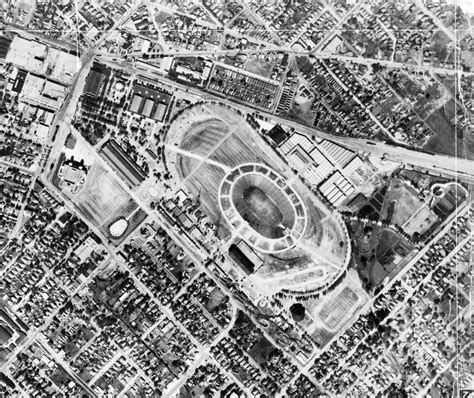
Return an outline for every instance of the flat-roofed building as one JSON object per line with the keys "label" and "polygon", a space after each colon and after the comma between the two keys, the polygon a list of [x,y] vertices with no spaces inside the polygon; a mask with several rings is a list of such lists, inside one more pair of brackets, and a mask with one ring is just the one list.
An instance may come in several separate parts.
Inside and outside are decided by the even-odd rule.
{"label": "flat-roofed building", "polygon": [[345,199],[355,191],[355,189],[351,182],[346,179],[339,171],[334,172],[319,188],[323,196],[331,203],[336,207],[340,205]]}
{"label": "flat-roofed building", "polygon": [[0,59],[5,59],[9,51],[12,40],[6,37],[0,37]]}
{"label": "flat-roofed building", "polygon": [[49,81],[44,78],[30,73],[26,76],[20,96],[22,100],[33,105],[41,106],[55,110],[58,110],[61,106],[67,94],[67,90],[65,86]]}
{"label": "flat-roofed building", "polygon": [[166,104],[158,103],[156,107],[154,112],[153,119],[154,119],[158,121],[162,121],[166,112],[167,108]]}
{"label": "flat-roofed building", "polygon": [[105,75],[100,70],[93,68],[92,68],[89,73],[86,79],[84,90],[84,93],[88,94],[92,96],[97,96],[99,93],[101,86],[103,79],[104,81]]}
{"label": "flat-roofed building", "polygon": [[287,138],[287,135],[285,131],[281,126],[277,124],[267,133],[268,136],[274,143],[277,146],[281,145]]}
{"label": "flat-roofed building", "polygon": [[364,164],[361,158],[357,156],[354,157],[354,158],[347,163],[344,167],[344,172],[348,177]]}
{"label": "flat-roofed building", "polygon": [[136,113],[145,117],[159,121],[162,121],[166,112],[168,106],[171,101],[172,95],[151,85],[145,85],[137,83],[133,85],[133,96],[129,111]]}
{"label": "flat-roofed building", "polygon": [[47,58],[45,62],[48,66],[48,70],[51,69],[50,77],[52,78],[68,84],[74,80],[74,75],[78,72],[80,68],[80,64],[79,57],[73,54],[53,48],[49,48]]}
{"label": "flat-roofed building", "polygon": [[154,104],[154,103],[153,99],[149,98],[147,99],[146,99],[144,104],[143,109],[141,113],[144,116],[149,117],[152,111]]}
{"label": "flat-roofed building", "polygon": [[325,154],[328,157],[341,167],[345,167],[351,160],[355,156],[354,152],[336,143],[327,140],[323,140],[319,145],[319,147]]}
{"label": "flat-roofed building", "polygon": [[138,94],[134,94],[130,107],[130,111],[138,114],[143,98],[142,96]]}
{"label": "flat-roofed building", "polygon": [[76,161],[72,158],[70,159],[66,159],[62,164],[58,172],[58,177],[60,180],[59,186],[64,189],[66,188],[70,190],[72,193],[76,193],[84,184],[87,177],[88,170],[82,161],[80,162]]}
{"label": "flat-roofed building", "polygon": [[34,40],[30,40],[17,36],[13,40],[6,57],[6,61],[26,69],[32,72],[41,74],[66,84],[72,83],[74,76],[78,71],[80,66],[78,57],[66,51],[51,47]]}
{"label": "flat-roofed building", "polygon": [[240,240],[237,244],[232,244],[229,248],[229,254],[232,260],[244,271],[246,275],[250,275],[263,265],[263,260],[256,253],[244,240]]}
{"label": "flat-roofed building", "polygon": [[42,73],[44,69],[44,63],[47,53],[47,46],[36,41],[28,40],[18,36],[15,36],[10,46],[6,59],[7,62],[20,66],[30,71]]}
{"label": "flat-roofed building", "polygon": [[290,166],[296,168],[302,177],[312,185],[318,185],[334,171],[334,165],[323,153],[319,148],[319,145],[314,143],[305,136],[299,133],[295,133],[285,141],[280,147],[280,149],[287,158]]}
{"label": "flat-roofed building", "polygon": [[293,149],[288,155],[287,153],[287,157],[291,165],[297,169],[297,170],[301,171],[305,170],[312,161],[312,160],[299,145],[298,145],[293,148]]}

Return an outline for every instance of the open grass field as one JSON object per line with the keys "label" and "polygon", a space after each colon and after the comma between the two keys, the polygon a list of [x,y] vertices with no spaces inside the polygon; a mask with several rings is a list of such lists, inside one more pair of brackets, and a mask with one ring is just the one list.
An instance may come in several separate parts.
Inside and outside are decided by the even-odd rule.
{"label": "open grass field", "polygon": [[244,191],[244,200],[247,205],[248,210],[257,218],[262,220],[267,225],[277,227],[283,220],[283,214],[271,197],[268,197],[259,187],[252,187]]}
{"label": "open grass field", "polygon": [[209,298],[204,307],[208,312],[212,312],[213,311],[226,300],[228,296],[218,287],[215,287],[211,292],[209,296]]}
{"label": "open grass field", "polygon": [[269,358],[272,353],[276,350],[272,343],[265,337],[261,335],[261,337],[255,344],[248,353],[257,364],[260,365],[266,362]]}
{"label": "open grass field", "polygon": [[454,108],[454,100],[450,100],[441,108],[437,111],[432,113],[425,121],[434,133],[425,146],[424,149],[443,154],[463,156],[463,139],[456,139],[456,131],[453,123],[453,119],[455,115]]}
{"label": "open grass field", "polygon": [[319,316],[328,327],[330,329],[335,329],[350,312],[355,305],[358,301],[358,296],[350,287],[346,286],[335,298],[334,300],[327,303],[325,305],[320,312]]}
{"label": "open grass field", "polygon": [[401,239],[400,235],[389,229],[383,229],[378,236],[378,244],[376,248],[376,257],[379,258],[384,255],[387,251],[391,250]]}
{"label": "open grass field", "polygon": [[385,202],[388,203],[395,201],[394,211],[392,218],[392,223],[401,226],[405,224],[415,212],[421,208],[425,204],[417,198],[417,192],[411,187],[405,184],[401,184],[397,186],[391,186],[386,195]]}
{"label": "open grass field", "polygon": [[91,167],[84,186],[79,192],[75,200],[78,207],[91,222],[98,227],[102,226],[110,218],[117,215],[117,211],[124,207],[126,208],[131,198],[125,190],[121,186],[119,182],[115,176],[98,163],[94,163]]}
{"label": "open grass field", "polygon": [[393,278],[415,254],[414,247],[409,241],[392,229],[375,225],[366,226],[363,222],[351,222],[351,234],[354,244],[354,255],[357,265],[357,271],[361,279],[369,286],[375,287],[379,286],[386,277]]}
{"label": "open grass field", "polygon": [[408,220],[402,227],[405,232],[413,237],[413,233],[417,232],[421,235],[429,229],[432,225],[438,221],[438,216],[430,209],[428,205],[425,205],[416,212],[411,219]]}

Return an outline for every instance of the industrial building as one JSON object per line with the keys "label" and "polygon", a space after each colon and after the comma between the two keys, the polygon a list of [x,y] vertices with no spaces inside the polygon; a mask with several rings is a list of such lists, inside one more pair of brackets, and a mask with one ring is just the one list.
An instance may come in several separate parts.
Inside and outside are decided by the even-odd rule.
{"label": "industrial building", "polygon": [[107,162],[115,169],[117,173],[130,187],[134,188],[143,182],[146,178],[146,174],[120,146],[115,140],[109,140],[102,148],[100,152]]}

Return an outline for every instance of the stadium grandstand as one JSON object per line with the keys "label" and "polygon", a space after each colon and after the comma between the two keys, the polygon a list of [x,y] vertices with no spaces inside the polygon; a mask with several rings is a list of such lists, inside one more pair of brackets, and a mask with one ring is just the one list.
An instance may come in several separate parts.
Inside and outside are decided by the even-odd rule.
{"label": "stadium grandstand", "polygon": [[222,181],[219,192],[219,204],[226,219],[234,228],[240,236],[246,240],[251,246],[263,252],[279,252],[287,250],[295,246],[296,242],[303,236],[307,223],[306,209],[299,195],[286,183],[285,179],[266,166],[259,164],[243,164],[233,169]]}

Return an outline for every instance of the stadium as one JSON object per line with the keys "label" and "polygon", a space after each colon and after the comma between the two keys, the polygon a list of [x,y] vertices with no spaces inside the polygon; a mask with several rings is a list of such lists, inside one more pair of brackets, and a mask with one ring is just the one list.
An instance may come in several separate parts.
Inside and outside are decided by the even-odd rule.
{"label": "stadium", "polygon": [[221,211],[227,221],[239,235],[255,248],[264,253],[278,253],[294,247],[304,234],[307,223],[307,216],[305,207],[302,200],[297,192],[287,184],[284,178],[263,164],[249,163],[237,166],[225,176],[220,185],[218,198]]}
{"label": "stadium", "polygon": [[343,273],[350,261],[350,239],[342,217],[323,204],[294,173],[282,159],[274,155],[266,143],[237,111],[232,108],[218,104],[204,103],[189,106],[172,121],[165,142],[165,164],[173,177],[169,180],[175,184],[175,190],[182,189],[199,202],[200,209],[215,226],[215,236],[219,241],[219,248],[229,254],[223,266],[234,279],[244,278],[261,294],[268,295],[282,290],[304,292],[313,292],[331,285]]}

